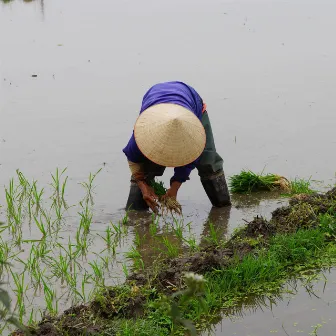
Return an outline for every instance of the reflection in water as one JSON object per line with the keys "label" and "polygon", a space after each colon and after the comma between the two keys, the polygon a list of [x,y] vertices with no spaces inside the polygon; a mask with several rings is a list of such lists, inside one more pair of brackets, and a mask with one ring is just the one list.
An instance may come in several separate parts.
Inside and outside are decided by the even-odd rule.
{"label": "reflection in water", "polygon": [[246,195],[242,194],[233,194],[231,195],[232,203],[236,208],[253,208],[260,205],[261,202],[268,200],[276,200],[281,198],[281,193],[276,191],[274,192],[258,192]]}
{"label": "reflection in water", "polygon": [[[186,240],[190,240],[194,241],[196,247],[196,240],[194,235],[190,232],[188,224],[183,221],[183,219],[175,219],[168,222],[163,220],[158,223],[158,231],[154,236],[152,231],[155,221],[153,215],[149,212],[129,211],[129,222],[134,228],[134,233],[135,237],[139,237],[141,242],[137,248],[142,257],[145,267],[151,266],[153,262],[157,259],[160,254],[168,248],[162,243],[162,239],[165,238],[180,252],[186,252],[190,247],[190,243]],[[210,212],[205,222],[200,239],[199,246],[204,247],[208,245],[211,228],[210,227],[210,222],[212,225],[212,229],[215,233],[219,241],[224,239],[227,231],[230,215],[231,207],[221,208],[217,208],[213,207]],[[182,229],[185,241],[178,236],[178,229]]]}
{"label": "reflection in water", "polygon": [[[149,212],[130,211],[129,214],[130,223],[134,228],[134,236],[140,238],[141,244],[137,248],[141,254],[145,266],[150,266],[166,248],[162,242],[163,238],[167,239],[179,252],[187,251],[187,246],[191,244],[187,240],[191,239],[196,243],[196,238],[190,231],[188,224],[181,219],[161,219],[158,224],[159,225],[157,233],[153,236],[152,232],[154,219],[153,215]],[[249,195],[232,195],[233,207],[228,207],[220,208],[212,207],[206,219],[204,220],[198,245],[202,248],[204,248],[211,243],[210,237],[214,238],[219,242],[227,239],[230,219],[234,208],[253,208],[268,200],[275,200],[279,199],[279,192],[262,192]],[[184,240],[178,237],[176,231],[182,227]]]}
{"label": "reflection in water", "polygon": [[214,230],[217,237],[219,241],[224,240],[227,233],[230,217],[231,207],[220,208],[212,207],[207,219],[205,222],[201,238],[200,246],[203,247],[208,245],[208,238],[210,234],[211,229],[210,224],[212,224],[212,229]]}
{"label": "reflection in water", "polygon": [[[291,279],[281,290],[263,295],[251,295],[234,308],[223,311],[221,315],[217,316],[217,320],[212,321],[213,324],[218,323],[215,327],[210,327],[204,335],[245,335],[267,335],[271,330],[281,333],[281,335],[292,335],[292,333],[303,332],[302,328],[309,330],[313,319],[320,321],[322,316],[325,324],[327,315],[333,316],[334,312],[333,304],[335,301],[334,289],[335,269],[329,269],[322,272],[314,271],[307,273],[299,279]],[[326,329],[325,335],[329,335]],[[331,324],[327,328],[332,328]]]}
{"label": "reflection in water", "polygon": [[[27,3],[35,2],[39,2],[42,14],[44,15],[44,11],[45,7],[44,0],[21,0],[22,2]],[[2,2],[5,4],[8,4],[15,1],[16,0],[0,0]]]}

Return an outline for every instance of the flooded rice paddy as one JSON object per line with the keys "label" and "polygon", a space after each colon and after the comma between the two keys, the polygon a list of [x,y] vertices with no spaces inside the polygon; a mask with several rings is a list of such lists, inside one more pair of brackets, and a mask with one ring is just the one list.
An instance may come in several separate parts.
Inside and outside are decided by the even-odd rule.
{"label": "flooded rice paddy", "polygon": [[[72,207],[62,214],[62,220],[51,229],[46,248],[51,257],[58,260],[68,254],[58,244],[69,249],[81,241],[82,227],[80,221],[87,190],[80,183],[88,180],[88,175],[102,169],[94,181],[93,204],[87,205],[92,216],[86,256],[78,256],[78,278],[62,282],[53,259],[40,267],[48,286],[58,298],[50,309],[61,311],[77,301],[88,298],[95,282],[105,278],[107,284],[121,283],[124,279],[126,266],[133,265],[127,254],[137,243],[145,265],[150,264],[165,247],[152,245],[151,214],[130,214],[121,227],[129,185],[129,171],[122,149],[128,140],[145,91],[154,83],[167,80],[182,80],[195,87],[207,103],[218,151],[224,158],[226,175],[230,176],[245,168],[257,171],[267,170],[293,179],[297,176],[322,181],[324,186],[335,183],[335,126],[333,91],[336,83],[335,46],[331,42],[336,23],[333,16],[336,6],[333,2],[312,0],[304,1],[214,1],[210,4],[202,1],[116,1],[14,0],[0,2],[0,185],[0,204],[6,204],[4,185],[9,191],[9,182],[19,168],[31,183],[36,179],[39,190],[44,189],[44,206],[50,219],[57,217],[53,203],[52,173],[67,167],[63,180],[68,175],[65,194],[66,203]],[[199,244],[209,232],[209,221],[213,223],[222,236],[229,236],[234,229],[257,214],[267,216],[285,201],[277,195],[258,194],[250,197],[234,197],[232,209],[212,209],[195,170],[178,195],[184,212],[183,233]],[[16,273],[21,274],[34,248],[38,248],[42,233],[34,219],[31,225],[25,212],[20,245],[5,231],[1,232],[2,245],[9,248],[10,261]],[[258,310],[234,324],[226,319],[215,330],[219,336],[224,329],[244,335],[267,335],[270,331],[285,332],[269,317],[271,312]],[[45,296],[51,295],[44,286],[31,286],[30,271],[26,270],[23,285],[26,290],[23,314],[27,320],[47,307]],[[312,303],[307,295],[299,294],[290,302],[294,312],[302,315],[306,306]],[[171,223],[159,222],[157,234],[177,244]],[[120,232],[115,252],[106,250],[106,228]],[[311,332],[310,325],[319,321],[300,317],[304,332]],[[6,272],[13,299],[17,287],[11,273]],[[279,319],[287,319],[282,301],[277,308]],[[6,205],[0,209],[0,220],[6,222]],[[168,183],[172,171],[168,170],[163,179]],[[333,311],[330,304],[326,315]]]}

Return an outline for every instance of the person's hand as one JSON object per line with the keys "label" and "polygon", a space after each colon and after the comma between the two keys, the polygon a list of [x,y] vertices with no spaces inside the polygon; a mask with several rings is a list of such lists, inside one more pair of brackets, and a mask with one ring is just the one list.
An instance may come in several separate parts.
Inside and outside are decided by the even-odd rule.
{"label": "person's hand", "polygon": [[182,183],[175,181],[171,184],[171,187],[169,188],[164,196],[163,197],[162,195],[163,199],[168,197],[172,198],[176,200],[178,191]]}
{"label": "person's hand", "polygon": [[169,188],[166,193],[166,194],[161,197],[164,199],[168,197],[175,199],[177,198],[177,190],[173,188]]}
{"label": "person's hand", "polygon": [[158,213],[158,208],[159,206],[157,202],[158,198],[153,189],[147,183],[143,182],[138,182],[138,185],[142,193],[143,197],[143,198],[148,206],[150,207],[152,211],[156,214]]}

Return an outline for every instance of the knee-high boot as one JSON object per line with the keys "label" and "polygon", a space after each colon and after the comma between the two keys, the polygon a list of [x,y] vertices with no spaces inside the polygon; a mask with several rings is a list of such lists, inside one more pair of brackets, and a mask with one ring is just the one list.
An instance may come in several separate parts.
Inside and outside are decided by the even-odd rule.
{"label": "knee-high boot", "polygon": [[139,211],[144,210],[148,210],[149,208],[145,201],[144,201],[142,193],[136,182],[131,181],[130,191],[129,194],[126,206],[126,210],[135,210]]}
{"label": "knee-high boot", "polygon": [[213,206],[218,207],[230,206],[231,204],[230,196],[225,177],[224,171],[219,171],[212,175],[204,177],[201,177],[201,182],[205,191],[211,202]]}

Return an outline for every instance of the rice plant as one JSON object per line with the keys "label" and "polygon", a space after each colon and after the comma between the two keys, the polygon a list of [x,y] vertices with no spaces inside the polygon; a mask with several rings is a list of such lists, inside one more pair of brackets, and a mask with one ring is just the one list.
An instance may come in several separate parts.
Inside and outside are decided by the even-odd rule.
{"label": "rice plant", "polygon": [[179,248],[175,244],[171,243],[169,239],[168,238],[164,236],[162,239],[162,241],[166,249],[162,251],[168,256],[168,257],[173,258],[177,257],[179,254]]}
{"label": "rice plant", "polygon": [[210,222],[209,225],[209,234],[206,238],[206,239],[211,245],[215,246],[219,246],[220,244],[220,239],[219,239],[217,230],[212,222]]}
{"label": "rice plant", "polygon": [[25,285],[25,273],[19,274],[15,273],[11,270],[10,269],[15,286],[16,287],[12,290],[16,293],[16,300],[17,298],[16,305],[16,309],[18,310],[20,323],[21,322],[22,323],[26,310],[24,300],[24,296],[26,291],[29,285]]}
{"label": "rice plant", "polygon": [[149,226],[149,231],[151,236],[154,237],[155,237],[159,229],[159,218],[157,215],[156,217],[154,213],[152,215],[152,220]]}
{"label": "rice plant", "polygon": [[95,179],[102,169],[101,167],[97,172],[93,174],[91,172],[89,175],[89,181],[87,182],[80,182],[80,184],[86,191],[86,195],[83,200],[83,202],[88,204],[90,203],[92,207],[94,205],[92,192],[93,194],[94,187],[93,183]]}
{"label": "rice plant", "polygon": [[66,172],[67,168],[64,168],[60,173],[58,168],[57,167],[55,175],[51,174],[52,180],[51,186],[53,190],[53,193],[51,197],[52,203],[52,208],[55,208],[60,213],[63,206],[66,210],[67,208],[67,204],[65,200],[65,189],[67,184],[68,178],[68,176],[66,176],[63,182],[61,180],[64,173]]}
{"label": "rice plant", "polygon": [[127,265],[124,263],[123,262],[122,267],[125,278],[128,278],[129,273]]}
{"label": "rice plant", "polygon": [[183,220],[179,220],[175,218],[173,219],[174,223],[172,225],[173,232],[174,232],[177,238],[181,241],[183,240]]}

